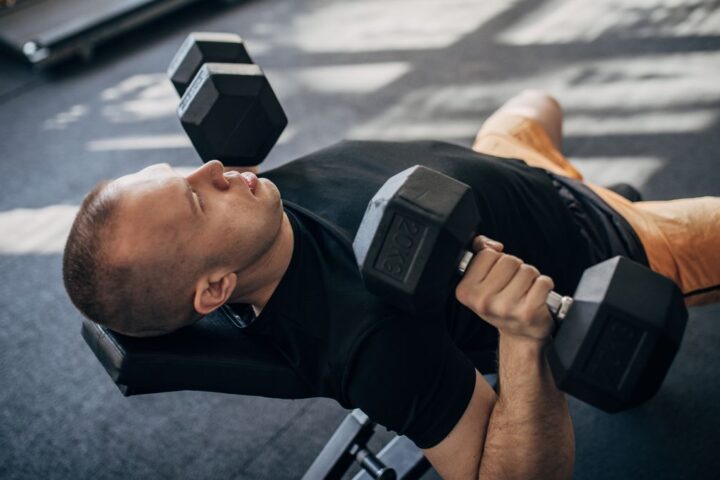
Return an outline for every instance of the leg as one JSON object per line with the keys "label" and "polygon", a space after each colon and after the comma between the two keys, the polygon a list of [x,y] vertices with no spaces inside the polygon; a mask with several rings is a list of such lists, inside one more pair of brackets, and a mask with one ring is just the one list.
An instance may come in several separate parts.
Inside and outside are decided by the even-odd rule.
{"label": "leg", "polygon": [[652,269],[672,279],[680,288],[686,296],[686,304],[690,306],[707,304],[720,301],[720,197],[703,197],[664,201],[631,202],[609,190],[589,183],[587,184],[612,208],[625,218],[632,227],[642,243]]}
{"label": "leg", "polygon": [[509,100],[488,119],[478,133],[473,146],[475,151],[501,157],[520,158],[530,165],[548,170],[554,173],[582,180],[582,176],[559,151],[562,128],[562,111],[557,101],[548,94],[535,90],[526,90]]}
{"label": "leg", "polygon": [[[584,182],[629,223],[639,238],[646,252],[651,269],[674,280],[685,294],[687,305],[699,305],[720,301],[720,197],[706,197],[658,202],[632,202],[614,192],[591,183]],[[559,151],[562,114],[559,106],[553,98],[539,91],[525,91],[507,102],[487,120],[477,135],[472,149],[495,156],[518,158],[533,166],[583,181],[582,176]]]}
{"label": "leg", "polygon": [[562,120],[563,114],[562,109],[558,101],[553,97],[547,93],[540,90],[525,90],[513,97],[504,104],[501,107],[496,113],[503,115],[514,115],[532,119],[539,123],[557,150],[561,150],[562,134]]}

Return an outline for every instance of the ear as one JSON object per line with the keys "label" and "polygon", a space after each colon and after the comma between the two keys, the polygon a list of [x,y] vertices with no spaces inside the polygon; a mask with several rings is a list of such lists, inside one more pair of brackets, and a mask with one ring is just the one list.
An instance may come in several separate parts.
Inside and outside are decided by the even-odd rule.
{"label": "ear", "polygon": [[207,315],[227,302],[231,296],[237,284],[237,274],[234,272],[215,272],[202,277],[196,284],[193,305],[196,311],[202,315]]}

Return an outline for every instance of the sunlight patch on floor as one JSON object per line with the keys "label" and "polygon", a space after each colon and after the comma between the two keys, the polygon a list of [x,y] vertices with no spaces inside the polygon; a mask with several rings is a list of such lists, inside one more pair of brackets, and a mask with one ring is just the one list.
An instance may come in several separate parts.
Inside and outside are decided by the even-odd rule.
{"label": "sunlight patch on floor", "polygon": [[357,0],[331,4],[310,13],[299,16],[288,31],[278,40],[309,52],[352,52],[394,50],[419,50],[444,48],[456,42],[465,35],[475,30],[514,4],[516,0],[502,0],[482,2],[475,0]]}
{"label": "sunlight patch on floor", "polygon": [[32,209],[21,208],[0,212],[0,229],[3,233],[0,237],[0,255],[47,254],[56,254],[62,252],[71,226],[79,207],[72,205],[53,205],[47,207]]}
{"label": "sunlight patch on floor", "polygon": [[614,38],[657,38],[717,35],[720,31],[720,11],[715,0],[578,0],[569,2],[565,0],[553,0],[537,10],[532,11],[517,25],[498,36],[502,43],[517,45],[552,44],[564,44],[580,42],[591,42],[606,36]]}

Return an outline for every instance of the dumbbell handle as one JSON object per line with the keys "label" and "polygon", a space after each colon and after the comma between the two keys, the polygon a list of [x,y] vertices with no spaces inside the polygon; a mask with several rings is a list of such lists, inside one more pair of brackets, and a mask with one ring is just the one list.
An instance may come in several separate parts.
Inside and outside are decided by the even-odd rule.
{"label": "dumbbell handle", "polygon": [[[563,296],[553,291],[552,291],[547,295],[546,303],[552,315],[558,320],[563,320],[567,313],[573,302],[572,298],[567,296]],[[474,255],[471,251],[465,251],[458,266],[459,273],[464,274],[468,266]]]}

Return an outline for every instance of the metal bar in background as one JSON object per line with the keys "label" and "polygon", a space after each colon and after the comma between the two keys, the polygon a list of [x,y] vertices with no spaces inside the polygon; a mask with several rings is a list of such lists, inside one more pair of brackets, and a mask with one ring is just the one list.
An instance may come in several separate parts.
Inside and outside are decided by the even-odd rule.
{"label": "metal bar in background", "polygon": [[91,58],[95,46],[109,39],[154,20],[197,1],[198,0],[115,0],[20,0],[11,7],[7,6],[0,10],[0,41],[37,67],[44,68],[71,57],[79,55],[87,59]]}

